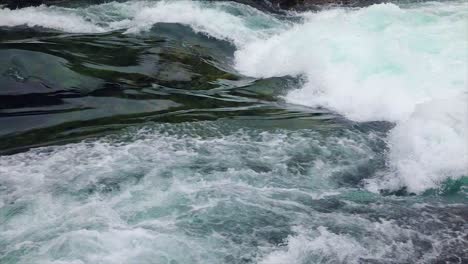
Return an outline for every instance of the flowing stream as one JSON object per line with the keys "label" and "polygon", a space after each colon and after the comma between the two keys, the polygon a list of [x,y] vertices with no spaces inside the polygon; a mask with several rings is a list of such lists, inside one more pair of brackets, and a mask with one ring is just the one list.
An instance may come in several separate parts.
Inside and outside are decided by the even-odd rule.
{"label": "flowing stream", "polygon": [[383,3],[364,7],[324,7],[319,11],[273,12],[230,1],[172,1],[123,1],[94,4],[91,0],[17,9],[0,8],[0,263],[80,264],[89,263],[165,263],[169,264],[212,263],[306,264],[317,263],[468,263],[468,1]]}

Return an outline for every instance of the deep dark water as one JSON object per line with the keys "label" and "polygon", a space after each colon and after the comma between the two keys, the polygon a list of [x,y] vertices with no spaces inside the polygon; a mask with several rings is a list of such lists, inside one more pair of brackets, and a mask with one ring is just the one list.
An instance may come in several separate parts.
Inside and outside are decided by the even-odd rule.
{"label": "deep dark water", "polygon": [[1,92],[2,119],[9,124],[1,127],[1,150],[6,153],[33,146],[76,139],[150,121],[163,122],[176,122],[206,120],[215,120],[221,118],[280,119],[307,118],[312,125],[320,119],[333,123],[336,115],[324,110],[289,106],[276,99],[290,88],[298,87],[300,80],[288,77],[257,80],[239,75],[230,66],[234,49],[231,44],[193,33],[189,28],[175,24],[160,24],[150,32],[136,38],[117,32],[94,35],[84,34],[66,34],[54,32],[39,32],[33,29],[3,29],[4,39],[1,45],[2,61]]}
{"label": "deep dark water", "polygon": [[[289,92],[303,88],[305,76],[283,76],[256,78],[241,74],[234,66],[237,47],[233,43],[195,32],[188,26],[172,23],[160,23],[138,34],[129,34],[120,29],[102,33],[69,33],[38,27],[0,27],[0,259],[0,263],[382,263],[468,263],[467,207],[467,177],[449,179],[432,188],[417,194],[404,188],[369,191],[366,182],[390,171],[388,135],[396,124],[388,121],[356,122],[326,107],[309,107],[290,103],[284,98]],[[296,21],[281,14],[278,20]]]}

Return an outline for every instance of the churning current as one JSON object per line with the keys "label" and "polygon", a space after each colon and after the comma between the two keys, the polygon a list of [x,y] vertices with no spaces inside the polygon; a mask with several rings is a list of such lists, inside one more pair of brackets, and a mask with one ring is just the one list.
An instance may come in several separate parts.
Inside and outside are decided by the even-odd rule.
{"label": "churning current", "polygon": [[317,11],[271,12],[235,2],[217,1],[123,1],[94,4],[88,1],[17,9],[0,8],[0,228],[0,263],[43,263],[66,264],[99,263],[260,263],[264,264],[317,263],[468,263],[468,3],[464,1],[385,3],[356,8],[330,6]]}

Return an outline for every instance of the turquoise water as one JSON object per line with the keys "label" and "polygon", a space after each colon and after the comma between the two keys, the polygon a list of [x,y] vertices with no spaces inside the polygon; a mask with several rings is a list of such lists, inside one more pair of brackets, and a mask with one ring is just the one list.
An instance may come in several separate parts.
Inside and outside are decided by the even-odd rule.
{"label": "turquoise water", "polygon": [[84,3],[66,6],[32,7],[18,10],[0,9],[0,228],[0,263],[447,263],[468,262],[467,247],[468,104],[467,99],[468,5],[464,2],[382,4],[359,8],[330,8],[316,12],[274,14],[233,2],[165,1],[127,1],[95,5]]}

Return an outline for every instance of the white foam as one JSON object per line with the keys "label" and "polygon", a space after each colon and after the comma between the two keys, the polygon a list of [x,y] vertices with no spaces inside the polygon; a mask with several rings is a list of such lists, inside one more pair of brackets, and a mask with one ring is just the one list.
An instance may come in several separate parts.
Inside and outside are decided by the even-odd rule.
{"label": "white foam", "polygon": [[383,187],[394,189],[405,187],[411,192],[419,193],[431,188],[437,188],[445,180],[451,178],[455,179],[462,175],[468,175],[468,104],[467,95],[465,94],[459,97],[442,100],[435,100],[419,105],[409,119],[399,123],[391,132],[388,140],[390,149],[389,158],[389,163],[393,172],[386,174],[381,178],[368,180],[369,189],[376,191]]}
{"label": "white foam", "polygon": [[[226,123],[199,122],[183,124],[159,124],[152,128],[123,132],[122,138],[116,137],[103,138],[95,141],[41,148],[9,156],[0,156],[0,217],[2,221],[0,240],[4,248],[0,260],[7,255],[20,254],[20,263],[54,263],[58,261],[65,263],[168,263],[172,260],[181,263],[222,263],[225,256],[239,256],[246,252],[252,253],[258,250],[250,244],[252,238],[250,231],[242,235],[246,242],[232,242],[239,233],[215,224],[233,219],[243,228],[253,224],[249,208],[269,208],[273,200],[276,207],[297,208],[301,203],[280,198],[282,193],[289,192],[304,195],[315,194],[319,197],[329,190],[323,185],[315,186],[320,180],[327,181],[326,167],[334,172],[353,170],[352,166],[368,158],[371,143],[360,134],[351,133],[341,137],[324,136],[313,131],[252,131],[246,128],[229,128],[226,134]],[[316,169],[313,163],[309,164],[315,182],[307,182],[293,170],[293,166],[303,166],[292,157],[305,155],[317,160],[324,159]],[[271,226],[257,226],[256,228],[271,232]],[[242,215],[238,220],[236,213],[231,208],[241,209]],[[216,226],[222,230],[222,235],[212,231]],[[299,189],[310,188],[306,194]],[[320,188],[316,193],[312,188]],[[332,158],[339,155],[339,160]],[[302,177],[312,178],[307,174]]]}
{"label": "white foam", "polygon": [[[466,159],[468,142],[465,107],[468,103],[463,94],[468,90],[468,23],[468,3],[446,3],[442,4],[431,4],[404,9],[392,4],[383,4],[355,10],[337,9],[316,13],[303,14],[304,22],[272,37],[248,44],[236,52],[236,66],[244,74],[261,78],[288,75],[304,75],[307,81],[304,86],[289,93],[285,98],[290,102],[311,106],[322,106],[336,111],[355,121],[390,121],[398,124],[390,139],[391,157],[391,166],[397,173],[389,172],[396,181],[405,184],[411,191],[420,192],[450,177],[457,178],[466,175]],[[444,99],[446,107],[436,107],[442,113],[428,112],[422,114],[418,109],[427,103]],[[457,105],[459,110],[452,110],[451,104]],[[449,159],[439,156],[442,150]],[[391,188],[382,182],[381,188]],[[455,124],[452,119],[461,122]]]}
{"label": "white foam", "polygon": [[[230,41],[238,45],[256,40],[259,35],[268,35],[268,29],[277,25],[281,25],[274,18],[247,6],[228,4],[230,3],[222,3],[206,5],[199,2],[184,1],[168,2],[163,1],[149,7],[139,10],[131,20],[117,23],[118,27],[127,24],[123,27],[128,28],[127,32],[133,33],[150,28],[157,23],[177,23],[190,26],[195,32],[201,32],[216,38]],[[261,22],[265,27],[255,31],[248,26],[256,25],[251,22]],[[233,9],[237,12],[237,16],[228,12],[229,8]]]}
{"label": "white foam", "polygon": [[313,106],[325,106],[335,110],[354,120],[362,121],[377,120],[397,121],[405,119],[413,112],[416,105],[434,98],[447,97],[458,94],[465,89],[466,79],[466,59],[468,55],[466,48],[466,19],[467,11],[461,7],[464,16],[457,13],[441,16],[420,10],[404,10],[392,4],[383,4],[357,10],[348,10],[338,9],[304,15],[305,22],[273,37],[249,44],[236,53],[237,66],[240,71],[248,75],[259,77],[269,77],[287,75],[305,75],[309,81],[303,88],[290,93],[287,97],[290,102]]}
{"label": "white foam", "polygon": [[[131,138],[129,142],[107,140],[38,149],[11,156],[0,157],[0,204],[5,213],[0,235],[5,254],[21,254],[22,263],[90,263],[169,262],[173,260],[182,263],[217,263],[253,250],[250,237],[237,236],[235,240],[211,230],[199,231],[202,221],[212,221],[210,227],[232,211],[212,211],[213,218],[193,218],[193,212],[202,217],[211,209],[229,202],[255,206],[259,210],[274,205],[275,210],[287,204],[297,206],[294,202],[272,198],[285,188],[292,192],[291,186],[315,185],[318,179],[369,161],[375,153],[361,140],[337,138],[325,139],[311,132],[236,132],[228,136],[202,137],[191,127],[176,131],[180,124],[163,127],[142,138]],[[241,5],[231,13],[225,4],[183,2],[146,2],[112,3],[81,9],[41,7],[18,10],[0,9],[0,26],[39,26],[72,32],[100,32],[126,28],[128,33],[135,33],[159,22],[183,23],[199,32],[231,41],[239,47],[236,53],[237,67],[243,73],[257,77],[304,75],[307,79],[305,86],[289,94],[286,98],[292,102],[313,106],[319,105],[331,108],[354,120],[394,120],[397,124],[388,137],[390,171],[367,183],[370,189],[407,187],[412,193],[435,187],[446,178],[456,178],[467,173],[467,132],[466,85],[466,4],[431,5],[405,10],[391,4],[374,6],[357,10],[334,10],[304,15],[304,22],[289,28],[289,24],[278,25],[275,19]],[[260,259],[261,263],[309,263],[318,259],[332,262],[359,263],[361,257],[382,258],[391,253],[393,258],[408,262],[415,255],[411,237],[420,236],[390,223],[374,223],[368,221],[359,226],[363,236],[335,232],[323,227],[312,230],[298,230],[298,235],[290,236],[285,247],[274,249]],[[351,216],[325,213],[322,217],[335,223],[345,222],[347,231],[358,220]],[[302,178],[290,168],[294,165],[307,167],[315,177]],[[222,128],[201,124],[210,133]],[[308,164],[300,162],[309,151]],[[249,18],[251,12],[258,15]],[[250,226],[251,222],[238,226]]]}
{"label": "white foam", "polygon": [[130,1],[121,3],[115,2],[74,9],[51,6],[30,7],[16,10],[0,9],[0,26],[11,27],[25,25],[31,27],[37,26],[59,30],[72,33],[97,33],[122,29],[126,29],[126,33],[136,33],[147,30],[157,23],[176,23],[189,26],[195,31],[220,39],[227,40],[239,45],[256,40],[261,36],[268,36],[283,25],[279,20],[249,6],[234,3],[222,2],[207,3],[196,1]]}
{"label": "white foam", "polygon": [[309,232],[303,230],[299,231],[300,235],[289,237],[286,250],[281,250],[273,251],[258,263],[263,264],[297,263],[299,264],[312,263],[331,263],[336,261],[336,263],[355,263],[358,258],[365,255],[367,250],[358,242],[353,238],[343,235],[338,235],[329,231],[324,227],[322,226],[317,228],[317,233],[312,239],[309,235],[305,235]]}
{"label": "white foam", "polygon": [[[333,231],[323,226],[319,226],[313,229],[307,229],[300,227],[295,228],[297,235],[287,237],[287,246],[279,247],[265,255],[259,262],[261,264],[272,264],[295,263],[299,264],[314,263],[362,263],[366,260],[380,260],[390,259],[393,261],[402,263],[412,260],[414,247],[410,237],[416,234],[414,231],[400,227],[391,221],[371,222],[359,217],[334,215],[334,220],[339,223],[341,219],[348,224],[352,222],[355,228],[369,232],[364,236],[351,234],[349,226],[342,232]],[[422,261],[432,256],[437,250],[433,249],[427,251],[422,257]],[[417,235],[424,236],[418,233]]]}
{"label": "white foam", "polygon": [[98,33],[106,31],[102,27],[98,26],[78,15],[68,12],[64,12],[61,10],[54,8],[50,8],[43,6],[38,7],[31,7],[15,10],[5,9],[0,9],[0,26],[14,27],[15,26],[23,26],[33,27],[37,26],[59,30],[72,33],[80,33],[84,32],[91,33]]}
{"label": "white foam", "polygon": [[[424,141],[430,127],[410,125],[420,105],[439,100],[448,100],[447,105],[467,91],[468,83],[468,24],[468,2],[457,2],[418,4],[403,8],[393,4],[381,4],[359,9],[335,9],[314,13],[300,13],[303,21],[292,26],[289,22],[281,22],[272,16],[247,6],[233,3],[178,1],[133,1],[122,3],[114,2],[82,8],[73,9],[41,6],[17,10],[0,9],[0,26],[15,26],[22,25],[47,27],[70,32],[102,32],[124,28],[128,34],[150,29],[156,23],[178,23],[190,26],[193,30],[216,38],[230,41],[239,48],[235,54],[236,68],[243,74],[259,78],[289,75],[303,75],[306,79],[304,86],[289,93],[286,97],[289,102],[311,106],[322,106],[336,111],[353,120],[360,121],[384,120],[398,123],[390,139],[391,154],[390,165],[395,182],[408,185],[411,190],[419,192],[444,179],[461,177],[467,172],[458,165],[465,162],[466,150],[450,146],[455,144],[467,145],[467,139],[457,135],[465,135],[467,127],[457,127],[458,134],[448,132],[455,129],[447,119],[438,115],[421,115],[416,118],[420,124],[435,123],[448,129],[433,129],[430,139],[443,138],[447,145],[440,143],[439,149],[445,148],[447,156],[454,157],[455,163],[446,159],[428,158],[438,156],[431,143],[403,152],[424,156],[411,158],[413,166],[401,166],[408,163],[409,157],[403,154],[401,159],[395,154],[408,147],[408,139],[400,135],[412,133],[414,141]],[[456,120],[463,120],[464,111],[449,111]],[[385,176],[379,188],[388,188],[395,184],[385,185],[389,177]],[[417,173],[409,169],[425,168]]]}

